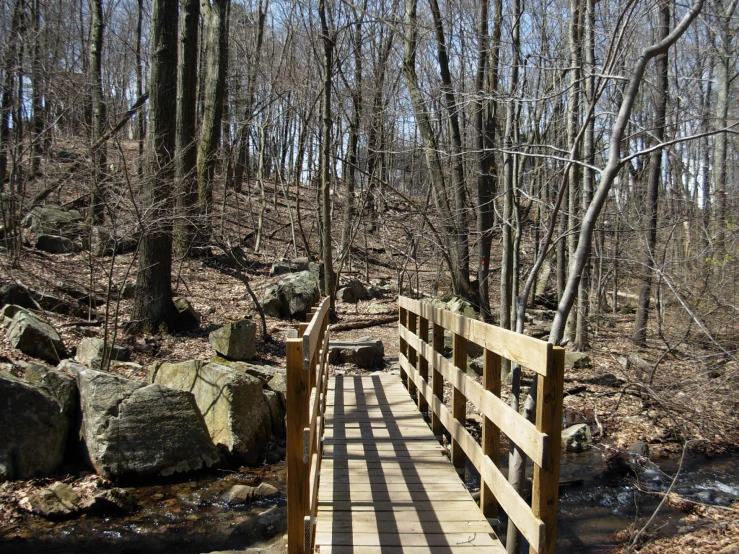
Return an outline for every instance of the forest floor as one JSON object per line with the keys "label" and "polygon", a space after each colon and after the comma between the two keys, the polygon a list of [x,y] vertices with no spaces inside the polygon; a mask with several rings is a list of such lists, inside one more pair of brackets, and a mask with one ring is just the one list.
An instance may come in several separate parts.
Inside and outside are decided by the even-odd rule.
{"label": "forest floor", "polygon": [[[687,442],[691,450],[713,456],[739,450],[739,367],[733,343],[715,344],[702,336],[679,306],[669,305],[658,329],[652,317],[647,347],[636,349],[629,339],[634,321],[627,294],[617,313],[597,314],[590,318],[590,366],[566,369],[564,409],[567,422],[587,422],[594,431],[594,440],[606,458],[641,441],[648,443],[653,461],[680,455]],[[177,295],[187,298],[204,319],[197,331],[149,336],[124,334],[119,327],[129,319],[133,301],[124,299],[96,310],[107,323],[109,334],[132,349],[132,361],[142,365],[143,371],[124,374],[131,379],[146,379],[146,367],[159,360],[209,359],[216,355],[208,340],[209,329],[235,318],[259,317],[243,284],[230,274],[225,257],[176,260],[172,280]],[[0,262],[3,281],[14,281],[39,291],[64,296],[59,290],[60,283],[72,284],[106,298],[111,283],[121,287],[124,281],[135,282],[136,264],[131,255],[117,256],[113,265],[109,258],[94,258],[85,253],[55,255],[24,247],[19,267],[11,268],[4,256]],[[396,203],[376,233],[367,235],[352,264],[361,271],[344,271],[343,275],[366,279],[384,278],[397,285],[399,274],[414,281],[425,294],[448,292],[444,274],[438,270],[438,257],[433,250],[421,251],[419,266],[410,271],[406,251],[411,230],[419,228],[417,213]],[[672,505],[683,506],[691,531],[639,545],[643,553],[739,552],[739,504],[722,508],[690,503],[680,504],[680,498],[669,497]],[[264,245],[258,253],[247,250],[249,278],[258,298],[277,277],[269,277],[270,265],[292,251],[287,209],[295,205],[281,201],[275,188],[267,193],[266,228]],[[215,201],[224,207],[222,231],[239,241],[252,229],[255,218],[240,215],[239,209],[254,214],[252,195],[232,195]],[[296,323],[267,317],[267,326],[271,341],[260,340],[257,350],[262,363],[284,366],[285,344],[281,331],[292,328]],[[84,334],[103,337],[104,326],[50,313],[48,317],[68,347],[75,347]],[[351,304],[337,303],[337,320],[342,323],[382,317],[368,312],[371,304],[382,303],[386,314],[397,314],[397,295],[389,294],[383,298]],[[386,359],[398,358],[397,324],[391,323],[363,329],[332,333],[332,339],[343,340],[369,336],[383,340]],[[0,333],[0,367],[20,372],[11,362],[29,358],[11,347],[5,333]],[[304,198],[303,225],[313,246],[317,243],[315,231],[315,196]],[[18,507],[4,505],[0,511],[0,529],[16,516]],[[618,551],[626,552],[634,531],[624,530]],[[332,371],[362,371],[349,367],[332,367]],[[633,292],[625,282],[623,292]]]}

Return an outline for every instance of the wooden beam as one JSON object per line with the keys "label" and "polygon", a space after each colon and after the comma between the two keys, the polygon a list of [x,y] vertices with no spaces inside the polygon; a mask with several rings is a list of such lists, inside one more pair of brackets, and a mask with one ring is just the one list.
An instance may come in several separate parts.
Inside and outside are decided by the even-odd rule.
{"label": "wooden beam", "polygon": [[[453,336],[453,365],[461,372],[466,374],[467,356],[467,340],[461,335],[455,333]],[[454,387],[452,391],[452,416],[464,427],[466,424],[466,418],[467,398],[459,388]],[[460,474],[464,475],[466,460],[463,449],[457,440],[452,435],[451,450],[452,463]]]}
{"label": "wooden beam", "polygon": [[[484,390],[500,399],[501,387],[501,356],[489,350],[485,350],[483,356],[483,376],[482,383]],[[500,457],[500,430],[488,416],[483,415],[482,430],[482,451],[485,456],[489,456],[495,465],[499,467]],[[498,503],[487,483],[483,482],[481,488],[480,507],[484,515],[488,518],[494,519],[498,517]]]}

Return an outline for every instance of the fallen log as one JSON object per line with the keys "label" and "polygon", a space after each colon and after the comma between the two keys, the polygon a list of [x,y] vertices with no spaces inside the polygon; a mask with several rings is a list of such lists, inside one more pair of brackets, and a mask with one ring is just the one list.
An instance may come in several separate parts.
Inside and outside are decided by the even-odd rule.
{"label": "fallen log", "polygon": [[398,314],[396,311],[394,314],[372,319],[340,323],[334,324],[329,326],[329,330],[333,332],[367,328],[386,324],[398,321]]}

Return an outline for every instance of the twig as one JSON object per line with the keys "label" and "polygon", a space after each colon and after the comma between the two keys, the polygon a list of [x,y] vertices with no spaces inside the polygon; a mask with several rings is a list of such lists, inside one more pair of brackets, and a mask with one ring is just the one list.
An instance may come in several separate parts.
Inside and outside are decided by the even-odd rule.
{"label": "twig", "polygon": [[660,502],[647,522],[634,537],[629,545],[624,552],[627,554],[633,552],[638,542],[639,538],[652,522],[665,502],[677,481],[681,471],[688,445],[692,441],[687,441],[684,445],[678,468],[676,473],[668,488]]}

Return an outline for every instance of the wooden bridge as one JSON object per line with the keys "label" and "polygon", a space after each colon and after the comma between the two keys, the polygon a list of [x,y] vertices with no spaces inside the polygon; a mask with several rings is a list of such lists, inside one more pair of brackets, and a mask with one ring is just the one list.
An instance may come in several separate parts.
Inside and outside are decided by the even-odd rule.
{"label": "wooden bridge", "polygon": [[[531,553],[554,554],[558,497],[564,350],[544,342],[400,296],[399,338],[401,375],[340,375],[328,378],[328,299],[312,310],[297,339],[287,340],[287,378],[288,546],[290,554],[319,551],[323,554],[409,552],[415,554],[436,552],[447,554],[505,553],[495,531],[500,508],[527,540]],[[528,421],[500,399],[502,357],[533,371],[538,384],[535,424]],[[499,468],[501,432],[533,461],[533,485],[530,505],[514,491]],[[466,374],[468,340],[483,348],[482,384]],[[468,401],[474,405],[482,416],[482,438],[480,444],[465,428]],[[471,464],[481,478],[479,507],[460,478]],[[443,356],[445,329],[453,334],[452,359]],[[445,435],[450,445],[450,457],[440,442]]]}

